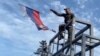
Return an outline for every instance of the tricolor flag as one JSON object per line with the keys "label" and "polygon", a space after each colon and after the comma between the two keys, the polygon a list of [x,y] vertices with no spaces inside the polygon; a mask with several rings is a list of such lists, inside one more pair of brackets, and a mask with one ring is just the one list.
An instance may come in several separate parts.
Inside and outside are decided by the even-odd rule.
{"label": "tricolor flag", "polygon": [[45,26],[41,20],[40,17],[39,11],[32,9],[28,7],[25,7],[26,11],[27,14],[36,25],[39,31],[40,30],[48,30],[48,27]]}
{"label": "tricolor flag", "polygon": [[39,11],[33,9],[28,7],[21,4],[19,4],[22,8],[25,13],[26,11],[26,13],[31,19],[35,24],[39,31],[40,30],[49,30],[55,33],[56,33],[56,31],[52,29],[50,29],[46,26],[44,25],[40,18],[40,14]]}

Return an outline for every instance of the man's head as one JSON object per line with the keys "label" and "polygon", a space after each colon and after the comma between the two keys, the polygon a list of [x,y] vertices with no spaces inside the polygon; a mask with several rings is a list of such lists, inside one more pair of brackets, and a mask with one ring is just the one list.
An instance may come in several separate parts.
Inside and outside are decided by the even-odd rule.
{"label": "man's head", "polygon": [[70,8],[65,8],[65,10],[64,8],[65,12],[69,14],[72,13],[72,12]]}

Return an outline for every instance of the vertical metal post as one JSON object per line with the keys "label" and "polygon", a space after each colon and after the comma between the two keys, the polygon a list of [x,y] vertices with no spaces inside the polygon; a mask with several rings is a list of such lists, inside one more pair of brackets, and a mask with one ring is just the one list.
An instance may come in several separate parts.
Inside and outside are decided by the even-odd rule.
{"label": "vertical metal post", "polygon": [[54,41],[52,45],[53,45],[53,46],[51,50],[51,54],[53,54],[54,50]]}
{"label": "vertical metal post", "polygon": [[72,46],[72,42],[75,38],[75,17],[73,20],[72,31],[71,36],[72,34],[70,41],[71,41],[70,46],[70,56],[74,56],[75,50],[74,51],[75,45],[73,44]]}
{"label": "vertical metal post", "polygon": [[[93,26],[91,24],[90,29],[90,35],[93,36]],[[94,56],[94,50],[92,48],[90,51],[90,56]],[[90,37],[90,45],[92,40]]]}
{"label": "vertical metal post", "polygon": [[81,50],[82,50],[81,53],[82,51],[81,56],[85,56],[85,52],[86,46],[86,38],[83,34],[82,39],[82,43]]}
{"label": "vertical metal post", "polygon": [[59,40],[60,36],[59,35],[57,42],[57,53],[59,49]]}
{"label": "vertical metal post", "polygon": [[51,45],[52,44],[48,45],[48,56],[51,56],[52,54],[51,49]]}

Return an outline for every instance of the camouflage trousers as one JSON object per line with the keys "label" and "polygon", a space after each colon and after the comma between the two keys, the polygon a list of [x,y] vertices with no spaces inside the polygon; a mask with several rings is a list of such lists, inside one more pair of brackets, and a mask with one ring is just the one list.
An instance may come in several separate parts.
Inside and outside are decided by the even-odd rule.
{"label": "camouflage trousers", "polygon": [[66,26],[65,24],[61,24],[60,26],[59,24],[59,29],[60,35],[64,35],[61,33],[64,32],[66,29],[68,32],[68,42],[70,42],[70,38],[72,37],[72,26]]}

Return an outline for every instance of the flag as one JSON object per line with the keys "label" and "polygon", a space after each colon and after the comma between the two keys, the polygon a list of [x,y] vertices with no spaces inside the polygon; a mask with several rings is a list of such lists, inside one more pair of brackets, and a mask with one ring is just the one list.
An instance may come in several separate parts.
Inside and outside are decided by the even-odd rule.
{"label": "flag", "polygon": [[33,9],[23,5],[24,4],[19,4],[24,12],[24,14],[27,14],[35,24],[38,30],[49,30],[55,33],[56,33],[56,31],[52,29],[51,29],[44,25],[40,18],[40,14],[39,11]]}
{"label": "flag", "polygon": [[48,30],[48,27],[44,25],[40,18],[40,14],[39,11],[32,9],[28,7],[25,7],[27,15],[28,15],[35,24],[39,31],[40,30]]}

